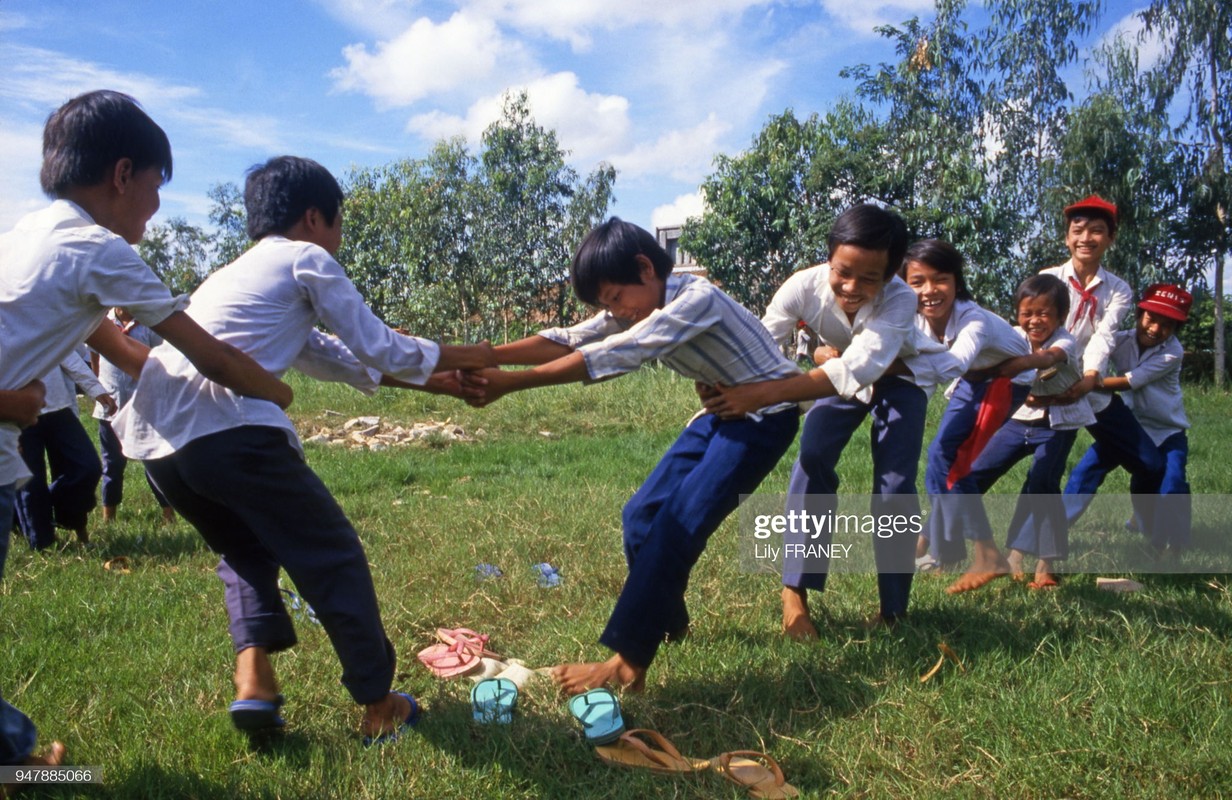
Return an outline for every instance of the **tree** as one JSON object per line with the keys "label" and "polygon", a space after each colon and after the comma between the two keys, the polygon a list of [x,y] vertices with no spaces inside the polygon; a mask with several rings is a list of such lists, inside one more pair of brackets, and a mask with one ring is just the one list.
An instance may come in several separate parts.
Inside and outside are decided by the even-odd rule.
{"label": "tree", "polygon": [[1213,261],[1215,385],[1223,387],[1226,365],[1223,280],[1229,240],[1229,207],[1232,203],[1232,182],[1228,168],[1232,138],[1232,108],[1223,98],[1232,82],[1232,7],[1224,0],[1155,0],[1139,15],[1144,24],[1144,35],[1156,35],[1164,43],[1162,59],[1148,74],[1146,82],[1154,102],[1155,113],[1165,118],[1176,100],[1180,100],[1185,114],[1175,129],[1178,136],[1191,137],[1186,145],[1190,170],[1185,199],[1191,219],[1176,231],[1187,253]]}
{"label": "tree", "polygon": [[139,254],[161,280],[176,294],[188,294],[195,290],[209,273],[209,255],[212,243],[211,237],[204,230],[189,224],[183,217],[171,217],[166,224],[157,224],[149,227],[137,248]]}
{"label": "tree", "polygon": [[211,262],[211,272],[235,260],[251,245],[246,226],[246,211],[242,192],[236,184],[229,182],[213,184],[206,194],[212,202],[208,218],[215,229],[212,235],[213,249],[213,258]]}

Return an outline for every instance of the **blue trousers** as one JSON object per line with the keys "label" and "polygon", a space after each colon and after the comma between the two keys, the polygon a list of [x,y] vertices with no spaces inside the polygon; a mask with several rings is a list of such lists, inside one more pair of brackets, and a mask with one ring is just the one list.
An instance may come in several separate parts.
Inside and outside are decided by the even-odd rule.
{"label": "blue trousers", "polygon": [[793,441],[799,426],[799,413],[792,409],[764,416],[760,421],[745,419],[724,421],[713,415],[704,415],[685,428],[624,508],[622,513],[624,544],[629,573],[600,641],[634,665],[648,667],[667,635],[681,633],[690,623],[684,599],[690,573],[712,534],[739,503],[740,496],[753,493]]}
{"label": "blue trousers", "polygon": [[[22,458],[33,476],[18,492],[16,505],[18,526],[32,548],[42,549],[55,544],[55,526],[77,531],[85,526],[87,517],[96,504],[95,491],[101,476],[100,458],[73,407],[40,415],[36,424],[22,430],[19,440]],[[50,484],[47,477],[49,466],[51,477]]]}
{"label": "blue trousers", "polygon": [[[937,432],[927,451],[924,485],[930,501],[931,512],[926,530],[930,545],[930,554],[938,561],[948,564],[958,563],[966,558],[965,531],[973,525],[978,525],[978,515],[975,522],[971,516],[985,513],[981,501],[970,497],[979,491],[968,475],[949,488],[948,477],[961,446],[972,433],[986,392],[992,381],[971,382],[964,378],[959,380],[942,416]],[[1029,390],[1028,386],[1013,384],[1009,414],[1013,413],[1024,401]]]}
{"label": "blue trousers", "polygon": [[279,568],[284,568],[302,597],[313,607],[342,665],[342,682],[357,704],[369,704],[382,699],[390,692],[396,655],[383,629],[371,573],[357,534],[322,482],[305,463],[281,429],[263,426],[246,426],[200,437],[170,456],[145,463],[151,476],[179,514],[192,524],[221,559],[217,571],[224,584],[231,635],[236,652],[257,645],[275,653],[297,643],[294,629],[278,588]]}
{"label": "blue trousers", "polygon": [[1154,548],[1184,549],[1190,545],[1192,506],[1187,475],[1188,440],[1185,431],[1174,433],[1156,447],[1125,405],[1117,398],[1099,417],[1119,406],[1115,416],[1117,423],[1100,426],[1101,433],[1072,471],[1066,485],[1064,499],[1067,516],[1071,524],[1081,516],[1109,473],[1120,466],[1130,472],[1130,488],[1135,515]]}
{"label": "blue trousers", "polygon": [[[865,418],[871,416],[870,442],[873,464],[872,513],[911,516],[920,513],[916,485],[927,407],[927,396],[921,388],[896,377],[884,377],[875,383],[871,404],[832,396],[818,401],[805,417],[799,459],[793,467],[788,493],[787,511],[806,512],[818,516],[834,512],[839,484],[837,465],[844,448]],[[873,536],[881,616],[889,621],[906,614],[914,571],[915,532],[906,531],[885,537]],[[827,556],[784,559],[783,586],[821,591],[825,588],[829,564]],[[804,537],[786,534],[784,544],[804,543]],[[829,537],[822,535],[810,543],[830,545]]]}
{"label": "blue trousers", "polygon": [[[1060,484],[1069,452],[1076,437],[1076,431],[1032,426],[1011,418],[994,436],[973,464],[970,477],[979,493],[985,493],[1020,460],[1031,455],[1032,463],[1020,492],[1007,537],[1007,547],[1049,559],[1065,559],[1068,554],[1068,528],[1060,491]],[[979,513],[970,515],[971,524],[965,531],[967,538],[974,540],[992,539],[991,527],[984,513],[980,502]],[[969,504],[968,510],[973,511],[976,504]]]}
{"label": "blue trousers", "polygon": [[[102,504],[106,507],[115,507],[120,505],[123,499],[123,492],[125,472],[129,460],[125,455],[109,420],[99,420],[99,440],[102,465]],[[146,481],[160,507],[165,508],[170,505],[146,472]]]}
{"label": "blue trousers", "polygon": [[[15,765],[23,763],[32,753],[36,742],[36,730],[34,725],[26,715],[0,697],[0,765]],[[0,488],[0,519],[12,519],[16,491],[14,483]],[[10,534],[6,528],[0,544],[0,578],[2,578]]]}

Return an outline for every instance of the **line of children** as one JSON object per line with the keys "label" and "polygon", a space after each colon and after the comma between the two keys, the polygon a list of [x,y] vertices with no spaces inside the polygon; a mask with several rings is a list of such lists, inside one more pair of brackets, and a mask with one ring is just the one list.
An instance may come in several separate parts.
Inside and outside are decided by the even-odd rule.
{"label": "line of children", "polygon": [[[906,225],[897,214],[867,203],[850,208],[837,218],[828,236],[829,261],[795,273],[778,289],[762,320],[777,341],[786,341],[801,320],[814,330],[823,345],[818,368],[781,380],[722,387],[704,403],[707,409],[726,419],[772,403],[817,400],[805,417],[798,461],[792,468],[787,510],[821,516],[834,512],[839,484],[837,465],[842,452],[865,417],[871,417],[870,444],[873,457],[872,514],[909,517],[919,514],[916,480],[930,386],[958,375],[957,364],[940,343],[923,341],[915,335],[916,294],[896,276],[908,243]],[[893,625],[906,614],[914,571],[914,533],[898,531],[873,537],[880,607],[869,623]],[[829,548],[812,548],[802,557],[784,558],[782,599],[784,631],[793,638],[814,638],[818,633],[809,615],[807,591],[824,591],[829,567]],[[920,355],[922,348],[931,349],[943,365],[930,364],[926,382],[902,359]],[[825,534],[816,543],[830,544]]]}
{"label": "line of children", "polygon": [[[102,324],[109,308],[122,305],[192,359],[210,377],[242,394],[264,398],[285,408],[292,402],[292,390],[240,351],[209,336],[183,312],[188,298],[174,297],[133,249],[159,205],[159,189],[172,175],[171,147],[165,134],[130,96],[99,90],[73,98],[52,114],[44,127],[40,183],[52,204],[22,218],[12,230],[0,236],[0,385],[0,390],[23,391],[63,360],[84,341],[134,376],[139,375],[148,351],[124,337],[111,324]],[[18,486],[30,476],[18,453],[19,423],[11,418],[0,423],[0,509],[12,507]]]}
{"label": "line of children", "polygon": [[[364,712],[360,727],[368,742],[389,739],[418,718],[418,703],[408,694],[392,691],[396,650],[385,635],[368,561],[355,529],[317,475],[307,466],[292,422],[279,407],[259,398],[244,397],[211,381],[177,350],[165,344],[152,350],[132,399],[112,422],[127,456],[140,459],[176,511],[194,527],[221,558],[217,571],[223,583],[236,661],[232,723],[249,732],[282,727],[282,698],[269,655],[295,645],[296,635],[277,583],[283,568],[321,622],[342,665],[342,682]],[[188,315],[208,333],[244,351],[275,376],[293,367],[314,378],[345,382],[371,393],[381,384],[423,388],[438,371],[481,368],[495,363],[490,345],[449,346],[398,334],[376,318],[333,255],[341,245],[343,192],[332,175],[314,161],[284,155],[249,170],[244,193],[249,237],[257,243],[237,260],[210,275],[194,293]],[[445,371],[428,388],[460,393],[455,378]],[[338,338],[327,337],[315,328],[324,323]]]}
{"label": "line of children", "polygon": [[[707,387],[734,386],[798,374],[798,367],[786,358],[757,318],[708,281],[693,276],[672,274],[673,261],[649,232],[614,217],[591,231],[578,249],[571,266],[572,284],[579,299],[602,310],[597,316],[568,328],[554,328],[495,349],[501,365],[537,365],[527,371],[484,371],[486,397],[473,403],[484,406],[510,391],[619,376],[655,359]],[[640,689],[661,642],[685,634],[690,623],[684,597],[691,570],[717,527],[737,506],[740,495],[753,492],[793,441],[800,421],[795,403],[770,402],[723,420],[712,414],[701,415],[685,428],[623,510],[623,538],[629,573],[600,641],[615,653],[607,661],[559,665],[552,675],[568,695],[608,684]]]}
{"label": "line of children", "polygon": [[[1065,488],[1065,508],[1071,525],[1082,513],[1108,473],[1119,466],[1131,473],[1130,486],[1138,525],[1157,553],[1175,556],[1189,546],[1192,511],[1186,474],[1189,423],[1185,413],[1180,384],[1183,350],[1175,334],[1187,320],[1193,296],[1179,286],[1156,283],[1144,291],[1134,329],[1116,332],[1109,362],[1117,375],[1097,378],[1097,391],[1125,393],[1126,404],[1115,394],[1102,420],[1105,434],[1095,440],[1072,471]],[[1144,470],[1124,453],[1139,450],[1132,445],[1140,431],[1147,436],[1163,460],[1162,476]],[[1133,421],[1124,420],[1124,413],[1132,413]],[[1111,425],[1109,411],[1116,413]],[[1121,446],[1109,445],[1115,439]]]}

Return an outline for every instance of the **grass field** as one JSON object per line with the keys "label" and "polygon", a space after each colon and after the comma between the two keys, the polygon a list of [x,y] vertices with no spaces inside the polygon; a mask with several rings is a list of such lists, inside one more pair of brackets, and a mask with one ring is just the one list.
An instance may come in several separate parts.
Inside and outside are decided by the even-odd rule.
{"label": "grass field", "polygon": [[[339,666],[320,627],[299,619],[300,645],[275,657],[291,723],[285,736],[257,750],[230,728],[232,659],[215,560],[185,523],[165,530],[134,465],[118,524],[95,528],[94,546],[31,554],[15,540],[2,588],[1,692],[38,723],[42,741],[64,740],[73,764],[103,766],[103,786],[28,790],[29,797],[204,798],[737,798],[745,795],[713,774],[677,779],[608,767],[594,758],[549,682],[527,685],[513,726],[479,728],[470,723],[467,680],[436,680],[413,658],[438,625],[466,625],[491,634],[493,648],[537,666],[607,656],[595,642],[623,580],[619,509],[696,407],[691,384],[663,371],[649,370],[603,386],[563,388],[507,397],[487,410],[473,410],[451,400],[389,390],[369,400],[347,389],[298,381],[293,417],[305,427],[338,422],[326,410],[408,422],[452,418],[478,441],[367,452],[311,445],[307,457],[346,509],[365,541],[390,637],[400,653],[397,687],[417,695],[427,710],[416,732],[390,746],[365,751],[356,737],[358,711],[338,682]],[[646,693],[622,698],[629,726],[658,729],[688,755],[710,757],[731,749],[767,750],[806,797],[1216,797],[1232,793],[1232,608],[1226,575],[1138,575],[1146,590],[1127,596],[1097,591],[1092,575],[1074,576],[1053,593],[1034,593],[1006,580],[967,596],[946,596],[946,577],[918,577],[909,621],[895,630],[866,632],[859,623],[877,604],[873,576],[837,575],[817,616],[823,639],[803,645],[780,637],[777,581],[738,570],[734,518],[714,536],[690,583],[692,635],[659,651]],[[1194,492],[1232,494],[1232,464],[1223,445],[1232,438],[1228,396],[1193,389],[1190,471]],[[867,491],[867,446],[850,446],[840,466],[847,486]],[[549,560],[564,577],[558,588],[539,588],[530,565]],[[942,642],[953,649],[966,669],[948,662],[925,684]],[[762,488],[782,493],[794,448]],[[505,577],[476,583],[474,566],[497,563]],[[1119,475],[1107,490],[1126,491]]]}

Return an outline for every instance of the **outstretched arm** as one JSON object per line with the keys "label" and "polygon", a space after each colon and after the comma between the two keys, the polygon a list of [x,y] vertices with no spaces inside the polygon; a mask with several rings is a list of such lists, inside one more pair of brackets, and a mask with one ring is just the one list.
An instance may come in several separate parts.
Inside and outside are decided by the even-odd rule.
{"label": "outstretched arm", "polygon": [[[242,395],[271,401],[284,409],[290,406],[293,396],[291,387],[267,371],[249,356],[238,349],[214,338],[183,311],[175,313],[151,328],[165,340],[184,354],[203,376]],[[104,356],[110,358],[108,354],[100,349]]]}
{"label": "outstretched arm", "polygon": [[494,347],[498,365],[542,365],[568,355],[574,350],[567,345],[558,343],[539,335],[533,335],[517,341]]}
{"label": "outstretched arm", "polygon": [[507,371],[496,369],[488,369],[471,375],[475,378],[487,380],[484,397],[467,400],[470,404],[478,407],[488,405],[509,392],[554,385],[558,385],[586,380],[589,376],[584,357],[578,352],[572,352],[565,356],[528,370]]}
{"label": "outstretched arm", "polygon": [[739,418],[765,407],[785,402],[797,402],[837,395],[837,390],[827,373],[819,368],[784,379],[752,383],[731,387],[718,386],[719,395],[704,402],[707,410],[725,419]]}

